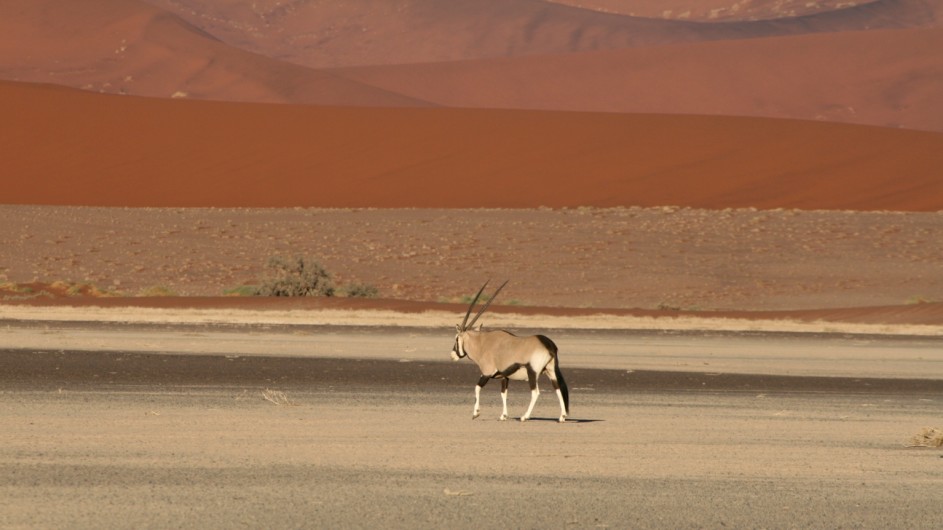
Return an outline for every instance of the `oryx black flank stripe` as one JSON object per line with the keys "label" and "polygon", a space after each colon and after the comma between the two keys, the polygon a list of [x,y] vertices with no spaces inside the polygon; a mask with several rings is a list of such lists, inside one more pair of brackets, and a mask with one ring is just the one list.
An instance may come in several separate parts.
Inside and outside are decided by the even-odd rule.
{"label": "oryx black flank stripe", "polygon": [[523,365],[519,363],[515,363],[517,364],[513,364],[504,370],[502,371],[497,371],[491,378],[502,378],[506,379],[518,371]]}

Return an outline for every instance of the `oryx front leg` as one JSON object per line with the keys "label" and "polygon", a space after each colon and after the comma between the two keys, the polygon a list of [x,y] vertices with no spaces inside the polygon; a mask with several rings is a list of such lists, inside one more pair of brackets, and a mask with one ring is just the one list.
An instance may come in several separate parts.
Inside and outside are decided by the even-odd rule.
{"label": "oryx front leg", "polygon": [[490,378],[486,376],[481,376],[478,382],[475,387],[475,401],[473,411],[473,415],[472,420],[476,419],[480,414],[480,394],[481,390],[487,383]]}
{"label": "oryx front leg", "polygon": [[531,400],[528,408],[525,414],[519,419],[522,422],[529,420],[539,394],[538,381],[537,379],[538,375],[529,365],[526,367],[529,385],[531,389]]}
{"label": "oryx front leg", "polygon": [[500,416],[500,421],[506,421],[508,418],[507,397],[507,393],[509,384],[509,380],[505,378],[502,381],[501,396],[503,408],[501,418]]}

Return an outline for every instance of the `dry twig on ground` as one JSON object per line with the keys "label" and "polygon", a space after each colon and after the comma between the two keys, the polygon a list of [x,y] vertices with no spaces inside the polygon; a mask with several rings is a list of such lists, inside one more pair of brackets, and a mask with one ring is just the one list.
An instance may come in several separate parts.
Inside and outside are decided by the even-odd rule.
{"label": "dry twig on ground", "polygon": [[911,447],[943,447],[943,429],[926,427],[921,430],[921,432],[914,436],[908,446]]}
{"label": "dry twig on ground", "polygon": [[261,393],[263,399],[277,405],[296,405],[284,392],[270,389],[264,389]]}

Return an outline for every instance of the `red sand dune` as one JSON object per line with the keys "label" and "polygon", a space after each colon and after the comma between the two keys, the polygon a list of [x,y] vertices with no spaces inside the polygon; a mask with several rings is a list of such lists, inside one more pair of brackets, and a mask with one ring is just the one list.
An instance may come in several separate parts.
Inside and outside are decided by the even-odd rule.
{"label": "red sand dune", "polygon": [[155,99],[96,94],[58,87],[0,82],[0,146],[5,154],[1,167],[4,183],[0,203],[129,206],[517,207],[555,206],[678,205],[713,208],[727,207],[924,210],[943,210],[943,134],[797,121],[686,116],[630,115],[531,111],[392,108],[333,108]]}
{"label": "red sand dune", "polygon": [[338,75],[440,105],[462,107],[730,115],[810,119],[916,129],[943,131],[943,26],[938,28],[816,34],[744,41],[726,41],[607,51],[446,63],[376,67],[339,70]]}
{"label": "red sand dune", "polygon": [[274,60],[229,46],[176,16],[135,0],[4,0],[0,7],[0,78],[66,85],[100,92],[165,97],[183,97],[244,101],[397,106],[423,103],[324,72]]}

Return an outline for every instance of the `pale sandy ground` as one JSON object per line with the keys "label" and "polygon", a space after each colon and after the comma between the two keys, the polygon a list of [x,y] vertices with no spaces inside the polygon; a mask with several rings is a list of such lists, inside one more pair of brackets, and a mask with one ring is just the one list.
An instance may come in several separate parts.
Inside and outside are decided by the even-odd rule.
{"label": "pale sandy ground", "polygon": [[932,403],[913,397],[716,394],[661,394],[581,395],[579,418],[597,421],[582,423],[470,421],[467,388],[434,395],[411,392],[291,392],[298,406],[275,406],[259,398],[255,390],[204,387],[71,392],[23,391],[2,395],[3,441],[0,487],[5,506],[0,524],[7,528],[248,527],[318,527],[473,528],[495,524],[513,527],[636,528],[803,527],[934,528],[939,523],[941,452],[902,447],[909,433],[939,418],[939,395]]}
{"label": "pale sandy ground", "polygon": [[[531,423],[495,421],[500,408],[496,384],[485,388],[482,419],[470,420],[474,366],[444,361],[452,340],[448,328],[231,324],[7,321],[0,328],[4,346],[0,409],[0,528],[253,527],[507,527],[640,528],[798,527],[935,528],[939,522],[943,452],[905,446],[922,427],[941,424],[943,356],[939,338],[827,334],[670,332],[553,329],[571,389],[573,422],[561,425],[551,420],[557,412],[550,394],[544,393]],[[526,401],[524,384],[510,389],[511,417],[519,415]],[[275,405],[261,396],[265,389],[282,391],[292,404]],[[785,376],[728,376],[739,368],[747,373]]]}

